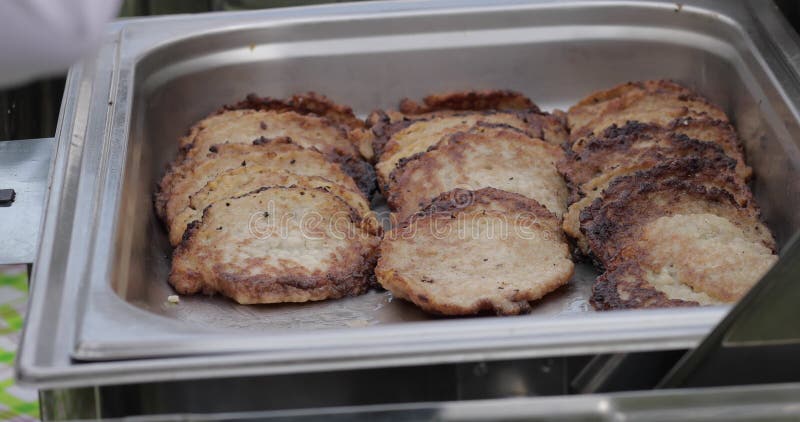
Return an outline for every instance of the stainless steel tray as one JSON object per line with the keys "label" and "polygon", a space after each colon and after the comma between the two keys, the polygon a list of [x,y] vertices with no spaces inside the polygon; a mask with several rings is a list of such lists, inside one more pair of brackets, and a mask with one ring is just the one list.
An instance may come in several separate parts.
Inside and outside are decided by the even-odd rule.
{"label": "stainless steel tray", "polygon": [[245,307],[220,299],[183,298],[179,305],[166,304],[170,249],[150,204],[153,186],[176,151],[176,140],[195,119],[252,91],[275,97],[312,89],[351,105],[361,114],[377,107],[391,107],[403,96],[418,97],[435,90],[508,87],[529,94],[543,109],[564,108],[591,91],[629,80],[667,77],[689,84],[725,108],[736,124],[757,177],[752,188],[781,247],[800,227],[800,167],[798,99],[797,41],[770,2],[505,2],[488,5],[466,1],[371,3],[136,20],[116,24],[98,55],[71,70],[63,107],[40,248],[33,275],[32,302],[18,366],[21,380],[40,385],[73,385],[258,374],[625,351],[693,347],[727,311],[725,307],[598,313],[584,312],[593,270],[582,265],[573,281],[527,316],[503,318],[432,319],[382,293],[317,304]]}

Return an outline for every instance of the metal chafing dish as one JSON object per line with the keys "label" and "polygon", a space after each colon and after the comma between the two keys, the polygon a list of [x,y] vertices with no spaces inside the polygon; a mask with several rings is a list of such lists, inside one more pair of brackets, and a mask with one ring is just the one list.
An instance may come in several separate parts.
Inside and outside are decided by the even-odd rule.
{"label": "metal chafing dish", "polygon": [[[122,21],[115,24],[97,55],[70,70],[59,124],[32,283],[32,299],[17,369],[21,381],[57,392],[47,398],[104,394],[108,403],[132,384],[187,388],[195,378],[233,384],[258,376],[259,387],[289,375],[312,380],[341,371],[348,384],[367,383],[404,369],[403,386],[413,386],[431,368],[445,380],[466,386],[476,364],[504,369],[506,375],[528,368],[551,387],[513,389],[484,386],[469,394],[397,395],[397,400],[412,401],[568,393],[562,384],[594,355],[679,350],[695,347],[728,312],[728,307],[593,313],[586,303],[594,271],[583,264],[569,285],[549,298],[530,315],[504,318],[432,319],[382,293],[317,304],[245,307],[218,298],[186,297],[177,306],[167,303],[170,247],[151,206],[152,188],[178,147],[175,141],[194,120],[251,92],[277,97],[311,89],[353,106],[362,115],[377,107],[392,107],[401,96],[418,97],[435,90],[500,87],[523,91],[544,109],[565,108],[588,92],[628,80],[671,77],[694,87],[722,106],[735,122],[756,175],[752,189],[781,248],[800,230],[800,61],[799,41],[770,2],[505,1],[486,5],[474,0],[365,3]],[[295,406],[366,404],[345,398],[311,404],[299,400]],[[552,381],[544,374],[553,361],[558,368]],[[114,385],[89,391],[78,387]]]}

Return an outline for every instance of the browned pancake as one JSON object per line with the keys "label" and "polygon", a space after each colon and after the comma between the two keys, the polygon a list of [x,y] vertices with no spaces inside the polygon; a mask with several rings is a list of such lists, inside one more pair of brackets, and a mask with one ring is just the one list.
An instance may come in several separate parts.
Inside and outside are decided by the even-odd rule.
{"label": "browned pancake", "polygon": [[380,238],[364,229],[358,213],[337,196],[323,189],[271,187],[211,205],[204,210],[202,219],[192,223],[174,254],[169,281],[179,294],[218,293],[244,304],[316,301],[360,294],[368,288]]}
{"label": "browned pancake", "polygon": [[177,238],[178,233],[182,233],[189,223],[202,217],[203,210],[210,204],[230,198],[243,195],[263,187],[279,186],[284,187],[301,187],[309,189],[321,188],[338,196],[357,211],[364,222],[365,227],[370,233],[381,234],[382,228],[374,213],[370,210],[368,200],[358,191],[354,191],[320,176],[314,175],[304,176],[285,170],[275,170],[257,165],[250,165],[223,171],[190,197],[190,204],[173,221],[169,231]]}
{"label": "browned pancake", "polygon": [[[682,120],[674,122],[667,128],[633,121],[621,127],[613,126],[609,128],[599,137],[591,136],[581,140],[581,148],[568,151],[566,157],[559,165],[559,169],[570,185],[580,192],[585,192],[581,187],[589,181],[610,171],[635,162],[648,160],[654,162],[683,157],[711,157],[723,154],[736,161],[736,174],[745,182],[751,174],[750,168],[746,165],[733,129],[728,126],[705,120]],[[690,135],[703,136],[694,138]]]}
{"label": "browned pancake", "polygon": [[243,101],[230,105],[224,106],[224,110],[231,110],[250,109],[266,111],[277,111],[281,112],[292,111],[299,114],[323,117],[334,123],[344,126],[350,129],[359,129],[364,127],[364,122],[357,118],[349,106],[335,103],[326,96],[313,92],[308,92],[301,94],[296,94],[287,99],[279,99],[268,97],[261,97],[255,94],[249,94]]}
{"label": "browned pancake", "polygon": [[[573,239],[581,252],[585,255],[589,254],[588,243],[580,228],[580,216],[584,209],[588,208],[596,199],[601,198],[605,190],[616,178],[634,174],[640,171],[647,171],[653,177],[674,177],[673,168],[684,168],[687,179],[696,179],[704,173],[710,174],[727,175],[735,179],[734,170],[736,162],[723,154],[720,150],[712,150],[707,154],[678,154],[671,151],[660,151],[656,154],[644,154],[632,157],[630,161],[624,161],[624,155],[620,163],[608,168],[605,172],[585,183],[580,188],[582,197],[570,205],[564,217],[563,225],[565,233]],[[737,199],[742,205],[746,205],[753,200],[742,181],[736,188]],[[694,174],[687,172],[698,171]]]}
{"label": "browned pancake", "polygon": [[607,266],[619,251],[640,237],[642,226],[660,217],[678,214],[712,214],[725,218],[740,227],[754,241],[761,241],[767,248],[774,249],[774,241],[769,231],[761,222],[759,212],[748,189],[730,173],[717,172],[714,166],[705,165],[702,160],[680,160],[650,171],[641,171],[629,176],[620,177],[613,181],[598,199],[580,213],[581,232],[586,236],[589,249],[596,260],[603,266]]}
{"label": "browned pancake", "polygon": [[552,115],[542,112],[529,98],[518,92],[506,90],[481,90],[477,91],[449,92],[433,94],[423,98],[423,104],[406,98],[401,101],[398,110],[375,110],[368,117],[366,123],[370,129],[369,133],[373,139],[372,146],[375,162],[379,159],[392,134],[408,126],[410,121],[425,120],[442,117],[458,116],[475,113],[492,114],[500,111],[517,113],[530,122],[527,129],[531,131],[532,136],[542,138],[549,142],[559,144],[568,138],[565,129],[565,118],[560,111]]}
{"label": "browned pancake", "polygon": [[521,130],[505,125],[478,125],[465,132],[459,132],[441,141],[424,152],[405,162],[392,173],[392,186],[387,199],[397,222],[403,221],[440,194],[457,188],[473,190],[489,187],[519,194],[535,200],[560,217],[565,211],[567,192],[566,186],[554,165],[564,155],[561,148],[531,137]]}
{"label": "browned pancake", "polygon": [[567,118],[571,142],[574,142],[593,133],[598,134],[612,125],[622,126],[629,121],[635,121],[665,126],[677,118],[692,117],[727,121],[727,117],[721,109],[693,91],[674,82],[663,80],[650,80],[652,81],[632,82],[622,84],[608,90],[595,93],[585,98],[569,109]]}
{"label": "browned pancake", "polygon": [[375,271],[378,281],[396,297],[408,300],[430,313],[450,315],[467,315],[485,312],[507,315],[528,312],[531,308],[530,302],[537,300],[567,282],[572,274],[574,266],[570,259],[568,247],[559,228],[559,219],[535,201],[519,195],[490,188],[475,191],[457,190],[443,194],[407,222],[387,233],[380,247],[380,257]]}
{"label": "browned pancake", "polygon": [[761,242],[750,240],[741,228],[724,218],[711,214],[677,214],[656,219],[644,225],[640,238],[622,250],[616,259],[609,265],[610,269],[598,279],[593,287],[592,305],[601,310],[680,306],[717,305],[735,302],[745,294],[777,260],[777,256]]}
{"label": "browned pancake", "polygon": [[178,216],[189,206],[191,196],[222,172],[247,165],[256,165],[274,168],[286,169],[303,176],[320,176],[351,190],[358,190],[354,181],[342,171],[338,165],[326,160],[322,154],[312,149],[306,149],[285,138],[273,140],[261,140],[248,144],[239,143],[218,145],[211,148],[211,152],[199,162],[172,167],[162,179],[159,191],[156,196],[156,205],[170,230],[170,241],[174,246],[180,241],[185,226],[176,225]]}
{"label": "browned pancake", "polygon": [[388,138],[376,167],[376,171],[380,188],[385,194],[390,188],[391,182],[390,175],[402,162],[426,151],[441,140],[455,133],[467,130],[479,123],[494,125],[499,124],[511,126],[524,131],[531,137],[541,139],[552,144],[561,144],[566,137],[566,133],[558,120],[550,115],[528,113],[528,114],[505,112],[486,112],[433,118],[426,120],[414,121],[410,124],[398,123],[399,129],[392,128],[387,132]]}

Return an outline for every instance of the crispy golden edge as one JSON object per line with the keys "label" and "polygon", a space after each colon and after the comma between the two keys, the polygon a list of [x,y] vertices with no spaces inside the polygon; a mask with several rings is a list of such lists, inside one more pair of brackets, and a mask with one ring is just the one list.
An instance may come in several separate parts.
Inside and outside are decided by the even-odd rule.
{"label": "crispy golden edge", "polygon": [[286,99],[279,99],[268,97],[261,97],[253,93],[247,95],[245,99],[234,104],[224,106],[217,113],[227,110],[251,109],[255,110],[292,111],[304,115],[312,115],[325,118],[335,124],[344,126],[349,129],[359,129],[364,128],[364,122],[356,117],[351,107],[336,103],[325,96],[312,91],[306,93],[296,94]]}
{"label": "crispy golden edge", "polygon": [[[275,179],[266,175],[260,178],[262,181],[258,187],[298,187],[309,189],[322,188],[342,199],[349,205],[358,211],[367,228],[370,233],[380,235],[382,234],[382,227],[374,214],[369,207],[369,203],[360,191],[353,190],[321,176],[305,176],[294,173],[288,170],[274,170],[259,166],[248,166],[228,170],[219,174],[191,197],[189,208],[195,211],[202,211],[207,206],[220,200],[244,194],[240,186],[229,183],[235,181],[238,176],[243,173],[250,173],[250,177],[257,177],[264,171],[270,173],[274,176],[283,173],[287,176],[297,180],[292,184],[271,184],[266,181]],[[197,203],[199,197],[206,200],[210,197],[215,199],[208,202]],[[213,196],[209,194],[211,186],[215,186]],[[315,181],[317,185],[321,182],[327,185],[327,187],[315,186]],[[257,174],[251,174],[254,170]]]}
{"label": "crispy golden edge", "polygon": [[[560,222],[556,216],[536,201],[521,195],[492,188],[485,188],[474,191],[461,189],[455,189],[440,195],[421,211],[393,229],[385,236],[380,246],[380,256],[392,255],[393,239],[403,239],[420,226],[437,219],[448,221],[462,215],[482,217],[488,214],[504,215],[518,213],[523,213],[534,217],[537,224],[557,237],[556,241],[565,242],[559,226]],[[520,295],[509,300],[513,301],[513,309],[499,309],[489,300],[476,301],[471,307],[457,306],[416,292],[411,281],[395,271],[383,267],[381,257],[374,271],[381,285],[396,287],[392,290],[402,292],[401,298],[411,301],[428,313],[443,315],[471,315],[487,312],[492,312],[498,315],[513,315],[525,313],[531,310],[530,302],[540,299],[542,295]],[[563,284],[573,276],[571,272],[564,276]],[[503,212],[496,209],[502,208]]]}
{"label": "crispy golden edge", "polygon": [[[570,131],[570,143],[574,143],[594,132],[589,126],[597,117],[578,127],[577,117],[584,114],[596,116],[603,114],[616,113],[631,107],[631,103],[635,103],[640,98],[653,95],[664,95],[687,103],[686,112],[704,116],[713,119],[727,120],[725,113],[717,106],[704,97],[689,89],[673,81],[667,80],[648,80],[650,81],[630,82],[619,85],[607,90],[591,94],[571,107],[567,114],[567,124]],[[694,111],[692,103],[703,106],[713,111],[713,115],[703,112]]]}
{"label": "crispy golden edge", "polygon": [[[774,251],[775,247],[768,230],[763,226],[758,209],[748,189],[731,174],[715,172],[713,167],[703,167],[703,160],[683,160],[649,171],[642,171],[615,179],[598,199],[580,213],[581,231],[586,238],[593,257],[600,266],[607,266],[622,249],[629,244],[643,225],[656,218],[670,214],[684,201],[703,201],[720,209],[727,209],[730,214],[738,217],[731,221],[737,224],[745,223],[770,240],[765,242],[765,246]],[[658,194],[671,199],[666,210],[654,205],[650,199]]]}
{"label": "crispy golden edge", "polygon": [[[267,97],[261,97],[251,93],[244,100],[232,105],[226,105],[217,113],[227,110],[234,110],[247,109],[284,112],[290,111],[303,115],[309,115],[323,118],[330,122],[343,128],[343,135],[347,137],[359,153],[359,157],[350,157],[351,161],[358,158],[368,161],[372,160],[373,154],[371,147],[372,138],[368,134],[364,121],[356,117],[351,107],[333,102],[326,96],[312,92],[296,94],[287,99],[278,99]],[[372,190],[367,189],[369,195],[374,189],[374,182],[360,181],[359,186],[372,186]],[[358,168],[362,165],[349,164]],[[353,174],[355,179],[358,174]]]}
{"label": "crispy golden edge", "polygon": [[[589,301],[596,310],[610,310],[699,306],[698,302],[676,299],[671,299],[664,293],[656,289],[645,281],[645,274],[637,257],[646,252],[633,247],[629,247],[620,252],[620,257],[610,264],[611,268],[598,277],[592,287],[592,295]],[[628,298],[623,298],[622,291]]]}
{"label": "crispy golden edge", "polygon": [[[184,234],[183,239],[173,253],[173,268],[169,277],[169,283],[181,294],[195,294],[201,292],[207,294],[220,293],[230,298],[243,297],[255,297],[266,295],[273,297],[299,298],[303,301],[330,299],[363,294],[368,288],[371,282],[377,257],[377,247],[369,249],[360,258],[353,268],[334,266],[327,272],[320,274],[308,274],[285,272],[278,274],[264,274],[250,277],[227,273],[223,274],[210,274],[219,281],[222,288],[217,291],[204,284],[202,275],[193,270],[177,271],[175,262],[185,259],[191,260],[192,249],[204,247],[199,239],[204,228],[203,221],[209,212],[215,212],[214,204],[210,204],[203,212],[204,218],[191,223]],[[359,213],[340,198],[323,189],[313,189],[325,195],[329,195],[349,212],[351,221],[364,231]],[[272,189],[308,191],[306,189],[291,187],[265,187],[231,199],[233,208],[236,200]],[[378,238],[365,232],[360,235],[374,237],[376,246]],[[269,287],[260,291],[253,286]],[[218,207],[223,210],[228,207]],[[268,302],[277,303],[281,301]]]}
{"label": "crispy golden edge", "polygon": [[620,84],[608,89],[595,92],[582,99],[570,108],[568,112],[581,107],[587,106],[591,106],[610,101],[624,96],[632,92],[657,93],[673,93],[690,95],[695,93],[686,87],[672,80],[647,80],[643,81],[631,81]]}
{"label": "crispy golden edge", "polygon": [[[560,120],[552,115],[544,113],[510,112],[497,112],[492,111],[448,116],[446,118],[474,115],[487,116],[501,114],[512,116],[520,120],[520,126],[501,124],[505,127],[514,127],[526,133],[529,137],[540,139],[550,144],[560,145],[567,140],[567,133]],[[378,155],[378,165],[387,157],[392,158],[402,146],[394,140],[394,136],[414,125],[431,123],[438,118],[430,119],[410,120],[395,123],[379,129],[383,135],[375,138],[374,149]],[[391,189],[392,181],[390,177],[382,176],[379,172],[377,176],[379,189],[385,194]],[[417,153],[407,157],[400,157],[395,167],[401,166],[405,162],[418,157]],[[498,124],[487,122],[477,122],[488,127]]]}
{"label": "crispy golden edge", "polygon": [[235,104],[224,106],[193,125],[185,136],[179,139],[179,154],[175,162],[180,163],[188,159],[193,155],[204,153],[194,151],[194,139],[204,128],[206,119],[228,111],[240,110],[273,111],[280,113],[291,113],[301,116],[310,116],[317,119],[314,123],[335,128],[349,141],[355,154],[350,151],[331,151],[327,154],[331,160],[339,162],[346,171],[354,177],[365,194],[370,195],[376,190],[374,172],[368,162],[373,159],[372,138],[365,127],[364,122],[356,117],[350,107],[335,103],[325,96],[312,92],[303,94],[297,94],[287,99],[277,99],[249,94],[246,99]]}
{"label": "crispy golden edge", "polygon": [[[335,140],[340,142],[327,142],[318,144],[313,147],[327,154],[347,154],[355,157],[358,153],[358,146],[353,141],[347,129],[323,117],[310,114],[304,115],[291,110],[280,111],[272,110],[261,110],[243,109],[241,110],[225,110],[221,113],[267,113],[261,123],[262,129],[266,130],[268,126],[284,126],[291,122],[302,127],[305,131],[310,131],[316,128],[330,129],[337,134]],[[179,153],[178,161],[185,161],[202,158],[206,151],[201,151],[197,145],[197,137],[201,135],[207,123],[204,119],[190,142],[182,144]]]}
{"label": "crispy golden edge", "polygon": [[[251,154],[262,154],[277,153],[284,149],[295,151],[306,151],[310,154],[319,154],[321,159],[342,170],[342,181],[350,180],[352,184],[343,186],[347,188],[359,190],[357,185],[338,164],[325,160],[324,155],[313,148],[305,148],[292,142],[290,138],[283,137],[272,139],[261,138],[256,140],[251,144],[224,144],[212,146],[205,159],[213,159],[220,154],[231,154],[240,155],[244,158]],[[174,165],[169,168],[156,189],[154,203],[158,213],[167,228],[174,226],[171,218],[177,216],[180,211],[174,216],[169,215],[167,211],[168,204],[174,193],[174,188],[179,180],[190,176],[195,164],[192,160]]]}
{"label": "crispy golden edge", "polygon": [[453,116],[476,112],[483,113],[516,112],[535,115],[550,116],[558,126],[562,128],[566,140],[566,114],[559,110],[554,111],[553,116],[543,112],[529,98],[518,92],[509,90],[478,90],[474,91],[449,92],[432,94],[424,98],[421,104],[407,98],[400,101],[399,110],[375,110],[366,118],[366,125],[370,130],[372,137],[373,163],[380,158],[391,135],[411,124],[410,121],[432,119],[432,118]]}
{"label": "crispy golden edge", "polygon": [[510,90],[475,90],[471,91],[460,91],[437,93],[426,96],[421,104],[408,98],[401,99],[398,110],[405,115],[417,115],[430,113],[438,111],[469,111],[492,110],[521,110],[540,111],[538,107],[526,96],[518,92]]}
{"label": "crispy golden edge", "polygon": [[552,156],[554,161],[559,161],[563,154],[563,149],[547,143],[539,139],[530,137],[528,133],[512,126],[504,124],[492,124],[480,122],[466,131],[456,133],[439,141],[423,153],[419,153],[403,159],[398,163],[398,167],[393,170],[390,176],[390,187],[386,196],[387,202],[392,210],[398,211],[404,202],[402,198],[406,189],[414,186],[408,186],[413,174],[418,171],[428,172],[435,168],[434,164],[438,158],[429,153],[437,150],[446,156],[454,156],[467,143],[476,141],[475,136],[479,136],[484,140],[492,141],[497,138],[513,136],[518,142],[527,142],[541,149],[549,152]]}

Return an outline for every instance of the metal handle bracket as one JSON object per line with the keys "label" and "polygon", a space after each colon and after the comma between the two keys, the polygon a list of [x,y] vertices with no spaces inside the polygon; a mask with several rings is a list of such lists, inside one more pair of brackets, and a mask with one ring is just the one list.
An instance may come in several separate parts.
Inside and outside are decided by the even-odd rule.
{"label": "metal handle bracket", "polygon": [[48,176],[55,142],[53,138],[0,141],[0,191],[8,192],[9,200],[0,202],[0,264],[31,264],[35,260],[39,238],[42,214],[46,192],[48,188]]}

